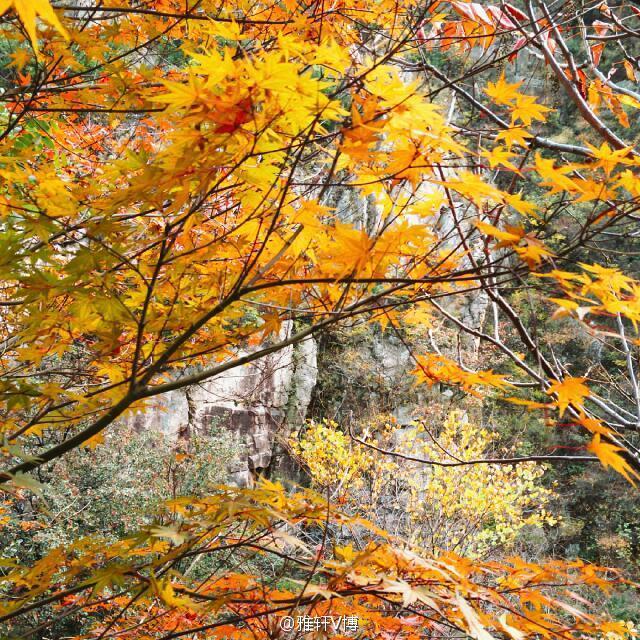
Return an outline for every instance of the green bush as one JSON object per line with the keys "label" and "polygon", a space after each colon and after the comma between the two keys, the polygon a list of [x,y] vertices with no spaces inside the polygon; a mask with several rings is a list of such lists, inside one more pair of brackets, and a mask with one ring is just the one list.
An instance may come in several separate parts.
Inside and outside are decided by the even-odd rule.
{"label": "green bush", "polygon": [[42,478],[43,488],[40,495],[24,493],[8,504],[9,520],[0,529],[0,544],[6,555],[24,561],[36,559],[49,549],[68,544],[84,536],[98,533],[114,539],[146,522],[162,501],[178,495],[198,495],[227,480],[229,463],[238,454],[233,435],[224,429],[213,426],[208,434],[177,442],[163,433],[145,431],[141,432],[123,427],[108,435],[106,444],[93,448],[72,451]]}

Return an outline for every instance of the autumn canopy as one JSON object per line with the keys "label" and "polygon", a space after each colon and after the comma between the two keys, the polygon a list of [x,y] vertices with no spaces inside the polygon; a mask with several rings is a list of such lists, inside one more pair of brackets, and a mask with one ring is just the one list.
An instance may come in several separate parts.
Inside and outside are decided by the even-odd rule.
{"label": "autumn canopy", "polygon": [[[554,486],[544,473],[606,473],[622,495],[635,494],[640,475],[639,270],[640,148],[640,9],[631,2],[340,0],[157,0],[125,1],[0,0],[0,548],[0,638],[118,638],[123,639],[288,638],[282,616],[358,616],[360,638],[624,639],[635,635],[634,617],[614,613],[603,603],[611,593],[635,591],[634,572],[602,567],[579,555],[524,552],[523,531],[554,529]],[[173,490],[120,534],[95,523],[54,544],[37,537],[66,520],[47,496],[82,461],[83,475],[97,477],[98,459],[124,470],[117,443],[123,424],[167,394],[216,379],[306,341],[367,334],[396,345],[408,358],[403,369],[423,413],[402,426],[345,405],[273,437],[300,470],[296,478],[257,473],[252,488],[222,484]],[[191,444],[171,449],[171,465],[189,464],[198,457]],[[515,416],[538,431],[501,427],[501,416]],[[151,476],[128,461],[126,471],[143,485]],[[435,429],[436,404],[446,414]]]}

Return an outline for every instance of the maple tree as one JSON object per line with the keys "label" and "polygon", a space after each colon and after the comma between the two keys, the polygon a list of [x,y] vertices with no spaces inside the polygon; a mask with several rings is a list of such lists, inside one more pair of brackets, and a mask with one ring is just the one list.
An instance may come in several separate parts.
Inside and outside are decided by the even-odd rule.
{"label": "maple tree", "polygon": [[[628,3],[577,11],[539,1],[518,3],[433,2],[422,5],[402,0],[256,3],[234,0],[124,2],[67,4],[45,0],[1,0],[4,74],[0,140],[0,274],[2,434],[0,481],[11,496],[39,487],[31,474],[76,448],[100,446],[106,430],[153,397],[209,379],[291,345],[338,323],[377,322],[384,332],[427,323],[459,331],[488,346],[500,366],[473,366],[439,347],[413,355],[417,383],[447,385],[480,397],[491,394],[514,405],[545,412],[551,424],[586,435],[579,452],[446,460],[410,455],[421,465],[461,466],[598,460],[634,483],[640,476],[640,455],[631,438],[640,420],[640,392],[635,355],[640,284],[618,267],[586,262],[579,256],[599,241],[632,237],[640,191],[632,115],[640,108],[632,43],[638,32],[638,8]],[[432,557],[395,539],[358,517],[346,516],[313,492],[288,493],[266,480],[254,490],[223,488],[207,497],[175,498],[157,523],[108,546],[94,536],[51,552],[30,567],[2,558],[0,621],[26,637],[81,611],[91,617],[89,637],[274,637],[281,612],[358,613],[372,637],[463,633],[482,640],[497,634],[520,640],[531,635],[560,638],[634,635],[629,625],[586,610],[577,587],[607,589],[624,578],[586,563],[473,562],[452,554]],[[532,331],[507,295],[515,286],[528,290],[560,320],[570,319],[625,356],[623,372],[601,381],[563,361],[548,337]],[[510,75],[509,66],[524,58],[544,65],[588,132],[572,143],[555,136],[549,124],[554,107]],[[188,560],[228,552],[278,558],[296,586],[267,586],[249,571],[233,573],[220,563],[202,581],[189,577]],[[492,322],[473,326],[457,311],[456,300],[485,295]],[[351,223],[330,196],[345,189],[369,204],[367,220]],[[335,533],[351,527],[369,531],[370,542],[355,550]],[[450,57],[451,65],[435,65],[435,55]]]}

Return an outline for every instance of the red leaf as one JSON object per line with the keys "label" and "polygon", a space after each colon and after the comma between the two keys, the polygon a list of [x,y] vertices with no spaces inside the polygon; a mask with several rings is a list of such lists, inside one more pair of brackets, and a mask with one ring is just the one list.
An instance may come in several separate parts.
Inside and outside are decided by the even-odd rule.
{"label": "red leaf", "polygon": [[598,43],[591,46],[590,48],[594,63],[597,67],[599,64],[604,47],[604,43]]}
{"label": "red leaf", "polygon": [[529,19],[527,15],[520,10],[513,6],[505,2],[503,6],[505,11],[510,14],[512,18],[513,18],[519,22],[525,21],[525,23]]}

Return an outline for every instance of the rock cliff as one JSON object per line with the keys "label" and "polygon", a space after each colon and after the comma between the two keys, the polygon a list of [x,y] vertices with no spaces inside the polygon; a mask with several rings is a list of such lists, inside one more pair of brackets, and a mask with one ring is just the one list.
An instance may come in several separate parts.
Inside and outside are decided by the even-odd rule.
{"label": "rock cliff", "polygon": [[[149,429],[163,431],[177,440],[189,438],[193,434],[206,434],[213,424],[219,424],[232,432],[238,444],[239,454],[229,470],[231,481],[241,486],[252,486],[255,475],[268,469],[273,460],[276,444],[275,434],[304,421],[317,376],[317,345],[312,337],[299,343],[199,384],[174,391],[154,399],[153,403],[127,419],[130,425],[139,430]],[[290,323],[284,323],[283,334],[291,331]]]}

